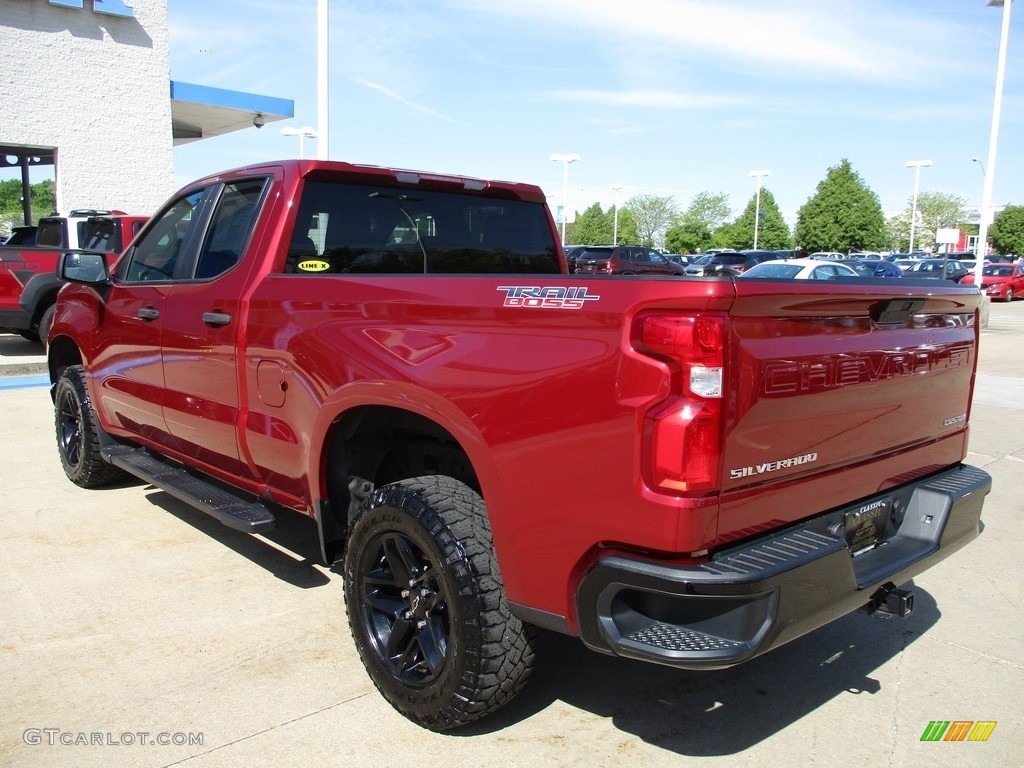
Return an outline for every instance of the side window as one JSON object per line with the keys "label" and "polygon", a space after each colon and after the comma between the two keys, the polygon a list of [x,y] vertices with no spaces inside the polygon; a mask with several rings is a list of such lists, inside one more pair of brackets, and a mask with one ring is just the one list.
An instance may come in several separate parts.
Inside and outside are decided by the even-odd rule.
{"label": "side window", "polygon": [[199,209],[209,198],[209,189],[202,189],[177,199],[161,213],[155,223],[133,249],[120,277],[126,282],[136,282],[173,279],[182,243],[195,236],[195,231],[199,224]]}
{"label": "side window", "polygon": [[195,273],[196,279],[209,279],[224,273],[240,261],[250,238],[255,221],[259,202],[267,180],[261,178],[241,181],[226,185],[221,194],[205,242],[201,251]]}

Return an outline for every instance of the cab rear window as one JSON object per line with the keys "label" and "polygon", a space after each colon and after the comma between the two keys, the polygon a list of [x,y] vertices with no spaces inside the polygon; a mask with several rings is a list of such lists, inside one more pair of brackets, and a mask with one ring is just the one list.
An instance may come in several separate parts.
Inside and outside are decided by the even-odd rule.
{"label": "cab rear window", "polygon": [[428,189],[307,181],[304,186],[284,271],[298,274],[409,273],[559,273],[557,250],[543,204]]}

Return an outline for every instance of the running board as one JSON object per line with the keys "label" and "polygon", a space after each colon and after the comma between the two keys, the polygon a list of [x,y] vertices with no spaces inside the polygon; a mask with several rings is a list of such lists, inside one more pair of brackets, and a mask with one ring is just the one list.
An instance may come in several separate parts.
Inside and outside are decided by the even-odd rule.
{"label": "running board", "polygon": [[142,448],[133,448],[121,445],[104,448],[102,452],[105,459],[125,471],[157,487],[184,502],[211,516],[230,528],[247,533],[260,533],[273,529],[276,517],[262,504],[248,499],[218,485],[191,474],[179,465],[168,462]]}

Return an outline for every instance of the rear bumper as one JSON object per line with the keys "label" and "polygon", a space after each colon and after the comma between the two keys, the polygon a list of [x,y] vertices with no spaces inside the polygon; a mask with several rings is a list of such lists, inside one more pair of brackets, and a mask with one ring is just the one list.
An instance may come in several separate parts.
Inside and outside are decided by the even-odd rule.
{"label": "rear bumper", "polygon": [[[975,538],[980,533],[983,499],[991,488],[991,476],[978,468],[962,465],[841,509],[828,512],[780,532],[716,553],[707,564],[682,568],[615,556],[602,559],[584,576],[576,595],[581,638],[593,650],[688,669],[712,669],[732,666],[771,650],[869,603],[876,592],[886,584],[902,585]],[[884,499],[893,502],[887,541],[853,557],[841,529],[846,516]]]}

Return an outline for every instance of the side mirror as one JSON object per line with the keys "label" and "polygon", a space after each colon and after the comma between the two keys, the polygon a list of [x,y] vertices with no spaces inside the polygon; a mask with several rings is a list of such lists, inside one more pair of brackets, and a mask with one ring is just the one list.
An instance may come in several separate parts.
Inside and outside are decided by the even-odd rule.
{"label": "side mirror", "polygon": [[106,259],[106,254],[98,252],[86,252],[71,252],[62,254],[58,267],[58,274],[61,279],[72,282],[95,286],[106,283],[110,279]]}

